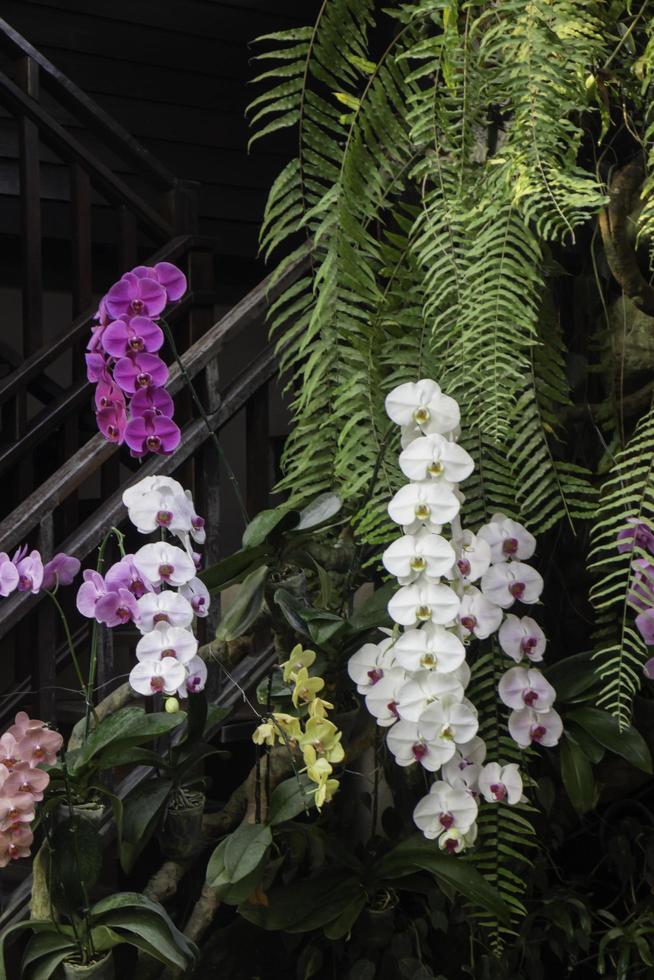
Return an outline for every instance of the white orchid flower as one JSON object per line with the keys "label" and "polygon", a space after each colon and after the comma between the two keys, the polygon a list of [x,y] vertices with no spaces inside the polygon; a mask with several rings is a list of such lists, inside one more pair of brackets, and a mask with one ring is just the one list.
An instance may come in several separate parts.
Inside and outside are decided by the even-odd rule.
{"label": "white orchid flower", "polygon": [[422,528],[415,534],[407,534],[394,541],[382,555],[382,562],[389,573],[395,576],[401,585],[409,584],[421,578],[438,579],[449,572],[455,559],[454,549],[444,537]]}

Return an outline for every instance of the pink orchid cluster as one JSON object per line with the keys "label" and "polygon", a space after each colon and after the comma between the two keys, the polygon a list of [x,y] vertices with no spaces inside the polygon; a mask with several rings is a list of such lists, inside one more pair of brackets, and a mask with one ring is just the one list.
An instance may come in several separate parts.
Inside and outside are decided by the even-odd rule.
{"label": "pink orchid cluster", "polygon": [[[466,645],[474,638],[485,639],[500,629],[500,645],[514,660],[540,660],[546,643],[540,627],[530,617],[502,616],[515,602],[537,603],[544,584],[538,572],[525,562],[534,554],[535,540],[523,526],[498,513],[475,534],[461,528],[459,516],[463,496],[457,486],[473,472],[474,461],[458,443],[460,407],[430,379],[398,386],[386,398],[386,412],[402,431],[402,449],[398,465],[410,482],[399,489],[388,505],[388,514],[404,533],[388,547],[381,558],[387,571],[396,576],[400,587],[387,606],[396,628],[379,643],[367,643],[349,660],[348,671],[378,724],[388,730],[387,745],[399,766],[420,765],[429,772],[441,772],[427,796],[416,805],[413,818],[426,837],[437,840],[440,848],[455,854],[474,844],[479,801],[514,804],[522,800],[522,780],[517,764],[485,763],[486,745],[478,735],[478,711],[465,694],[472,673],[466,661]],[[513,708],[508,730],[521,747],[535,741],[552,746],[561,734],[561,718],[552,710],[553,690],[537,670],[518,667],[508,671],[500,684],[499,697]],[[441,533],[445,524],[452,525],[449,540]]]}
{"label": "pink orchid cluster", "polygon": [[[649,646],[654,645],[654,533],[648,525],[631,518],[626,528],[618,534],[618,551],[622,553],[633,553],[635,549],[646,552],[653,560],[643,557],[632,559],[631,568],[634,573],[628,596],[629,603],[638,613],[635,619],[635,625],[644,641]],[[649,658],[644,667],[644,673],[649,679],[654,679],[654,658]]]}
{"label": "pink orchid cluster", "polygon": [[0,868],[5,868],[10,861],[29,856],[33,837],[31,826],[35,818],[35,804],[43,800],[44,792],[50,780],[48,773],[41,766],[53,766],[63,743],[62,736],[48,728],[42,721],[29,718],[25,712],[20,712],[16,715],[15,722],[0,738]]}
{"label": "pink orchid cluster", "polygon": [[0,596],[6,597],[14,591],[37,593],[42,589],[50,590],[59,585],[70,585],[79,571],[80,563],[78,559],[64,553],[58,553],[51,560],[44,564],[38,550],[28,551],[28,546],[24,545],[17,550],[12,559],[4,552],[0,552]]}
{"label": "pink orchid cluster", "polygon": [[170,455],[180,443],[180,430],[173,420],[174,404],[165,387],[168,377],[168,367],[158,354],[164,342],[164,334],[157,322],[167,304],[178,301],[186,291],[188,281],[179,268],[169,262],[161,262],[152,267],[138,265],[115,283],[101,300],[95,318],[98,322],[88,343],[86,359],[88,380],[96,384],[95,399],[98,428],[107,440],[119,444],[126,442],[133,456],[141,457],[149,452]]}
{"label": "pink orchid cluster", "polygon": [[201,556],[193,550],[193,543],[202,544],[206,537],[203,519],[196,514],[191,494],[174,479],[162,475],[145,478],[124,492],[123,499],[130,520],[140,533],[167,532],[181,540],[183,549],[165,539],[146,544],[135,553],[125,555],[103,575],[87,569],[77,596],[77,607],[80,613],[111,628],[129,623],[135,624],[143,635],[136,648],[137,663],[130,674],[130,684],[139,694],[152,695],[159,692],[184,697],[203,689],[207,676],[206,664],[197,654],[198,643],[192,631],[193,618],[207,616],[210,602],[208,590],[196,575]]}

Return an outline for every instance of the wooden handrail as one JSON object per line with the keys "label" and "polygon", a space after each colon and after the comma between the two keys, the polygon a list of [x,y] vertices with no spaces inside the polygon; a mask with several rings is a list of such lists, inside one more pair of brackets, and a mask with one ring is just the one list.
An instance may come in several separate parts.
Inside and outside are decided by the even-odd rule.
{"label": "wooden handrail", "polygon": [[[0,551],[9,551],[26,538],[44,516],[61,503],[118,450],[98,434],[79,450],[0,524]],[[189,376],[193,378],[217,355],[226,342],[236,338],[246,327],[260,319],[268,305],[272,302],[309,267],[308,252],[294,261],[279,278],[268,277],[256,287],[182,355],[182,361]],[[171,369],[168,389],[173,395],[186,384],[177,365]],[[172,459],[179,465],[179,453],[183,451],[183,441],[177,453],[165,460],[155,456],[147,465],[161,468]],[[190,425],[204,425],[200,419]],[[145,473],[145,467],[141,467],[139,473]]]}
{"label": "wooden handrail", "polygon": [[174,236],[172,226],[144,201],[125,183],[64,129],[37,101],[25,93],[5,73],[0,73],[0,101],[17,114],[30,120],[38,127],[40,137],[67,161],[79,163],[91,177],[99,190],[112,203],[126,205],[140,224],[156,238],[166,240]]}
{"label": "wooden handrail", "polygon": [[55,94],[61,103],[69,108],[92,130],[102,137],[111,148],[135,163],[139,171],[150,176],[156,187],[173,190],[177,185],[177,177],[164,166],[125,129],[108,115],[103,109],[60,71],[7,22],[0,17],[0,43],[14,53],[26,56],[39,66],[42,84]]}

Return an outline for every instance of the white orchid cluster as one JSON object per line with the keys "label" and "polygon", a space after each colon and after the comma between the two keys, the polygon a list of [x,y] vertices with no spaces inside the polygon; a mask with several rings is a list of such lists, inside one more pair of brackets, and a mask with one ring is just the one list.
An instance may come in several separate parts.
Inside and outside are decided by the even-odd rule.
{"label": "white orchid cluster", "polygon": [[[441,849],[456,854],[475,843],[479,798],[512,805],[522,800],[522,780],[517,764],[485,763],[486,745],[478,735],[478,713],[465,694],[471,672],[466,660],[466,645],[472,638],[485,639],[499,629],[499,645],[514,661],[542,659],[546,639],[534,619],[508,614],[503,624],[503,612],[517,600],[528,604],[538,601],[543,585],[540,574],[525,562],[535,551],[535,538],[519,524],[498,513],[475,534],[461,528],[459,516],[463,496],[457,486],[473,472],[474,462],[458,443],[460,415],[458,404],[430,379],[398,386],[386,397],[386,412],[402,429],[400,468],[410,482],[396,493],[388,505],[389,516],[404,532],[381,556],[385,569],[397,578],[400,586],[387,607],[397,627],[378,644],[366,643],[349,661],[349,673],[379,726],[388,728],[387,744],[399,766],[418,764],[440,776],[414,810],[414,821],[428,839],[437,839]],[[533,741],[554,745],[560,734],[560,720],[551,707],[555,692],[536,669],[518,666],[506,671],[499,688],[500,699],[511,708],[510,734],[522,747]],[[452,528],[448,539],[441,532],[447,523]]]}
{"label": "white orchid cluster", "polygon": [[[130,672],[129,683],[139,694],[148,696],[157,693],[184,698],[203,689],[207,678],[207,664],[197,655],[198,643],[193,631],[194,619],[207,615],[210,602],[208,590],[196,574],[201,555],[193,551],[193,543],[202,544],[205,540],[204,520],[196,515],[191,493],[171,477],[155,476],[146,478],[124,492],[123,499],[130,520],[141,534],[149,534],[159,529],[163,540],[146,544],[131,557],[138,579],[136,606],[133,620],[142,634],[136,648],[137,663]],[[181,548],[167,539],[168,534],[177,537],[185,547]]]}

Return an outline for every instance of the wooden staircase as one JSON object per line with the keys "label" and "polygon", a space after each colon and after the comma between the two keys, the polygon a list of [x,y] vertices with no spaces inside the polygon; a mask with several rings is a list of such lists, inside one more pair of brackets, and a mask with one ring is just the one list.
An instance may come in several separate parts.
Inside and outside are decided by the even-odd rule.
{"label": "wooden staircase", "polygon": [[[0,74],[0,107],[16,128],[22,306],[19,351],[9,343],[0,344],[4,376],[0,380],[0,551],[10,552],[25,540],[48,557],[63,549],[91,565],[92,553],[111,526],[124,524],[123,487],[153,472],[174,474],[194,492],[197,507],[207,520],[206,562],[215,561],[221,554],[221,528],[233,519],[220,491],[221,469],[204,422],[195,416],[178,367],[171,371],[169,390],[177,397],[176,417],[183,429],[181,445],[172,457],[150,457],[141,465],[97,434],[82,357],[98,298],[118,276],[138,262],[172,261],[185,270],[190,289],[169,315],[188,376],[195,380],[213,430],[219,433],[240,414],[245,414],[247,443],[244,448],[247,502],[251,514],[266,505],[273,475],[268,424],[268,387],[276,372],[274,354],[265,342],[254,344],[243,335],[263,334],[266,305],[305,268],[298,261],[272,289],[265,280],[216,323],[215,302],[214,242],[196,235],[195,187],[179,180],[1,18],[0,45],[6,70]],[[0,732],[18,708],[32,708],[39,717],[67,724],[81,707],[66,692],[70,661],[51,604],[37,596],[17,593],[0,601]],[[40,177],[48,154],[68,167],[67,246],[70,250],[67,287],[71,297],[72,325],[51,335],[44,315],[43,258],[48,221],[64,221],[59,202],[55,220]],[[121,157],[138,170],[138,190],[107,167],[96,151],[90,151],[79,134],[74,137],[54,118],[53,105],[61,106],[111,152],[111,160]],[[105,631],[98,681],[105,695],[126,671],[128,651],[113,650],[111,631]],[[81,629],[76,637],[83,658],[87,635]],[[60,597],[72,606],[73,589]],[[222,368],[229,349],[229,376]],[[174,362],[170,351],[163,351],[168,363]]]}

